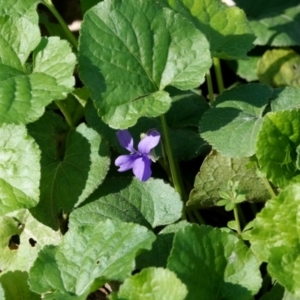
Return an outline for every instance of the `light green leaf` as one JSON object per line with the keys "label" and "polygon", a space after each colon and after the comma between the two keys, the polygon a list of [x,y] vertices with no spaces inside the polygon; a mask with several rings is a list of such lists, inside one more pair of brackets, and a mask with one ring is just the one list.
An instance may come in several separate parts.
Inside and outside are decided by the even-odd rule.
{"label": "light green leaf", "polygon": [[155,240],[150,251],[146,251],[137,257],[136,261],[138,269],[142,269],[148,267],[167,267],[167,260],[170,254],[172,248],[174,236],[177,231],[182,228],[190,224],[186,221],[181,221],[167,226],[161,231],[160,231]]}
{"label": "light green leaf", "polygon": [[155,235],[144,227],[135,224],[125,223],[118,221],[106,220],[83,226],[71,227],[64,237],[63,242],[57,247],[45,247],[40,253],[29,273],[29,283],[32,291],[39,293],[52,292],[59,299],[68,299],[62,297],[72,296],[76,296],[76,299],[85,299],[89,293],[97,289],[110,280],[123,281],[131,272],[134,268],[134,260],[137,254],[144,249],[150,249],[151,245],[155,238]]}
{"label": "light green leaf", "polygon": [[119,299],[128,300],[170,300],[168,299],[177,300],[184,300],[187,294],[187,290],[185,285],[178,279],[174,273],[166,269],[160,268],[149,268],[143,270],[139,273],[126,279],[120,287],[118,294]]}
{"label": "light green leaf", "polygon": [[31,137],[27,133],[25,126],[21,125],[12,125],[3,124],[0,128],[0,155],[1,159],[0,170],[0,216],[12,211],[24,208],[29,208],[35,206],[39,200],[39,182],[41,174],[40,173],[40,151],[37,145]]}
{"label": "light green leaf", "polygon": [[200,122],[200,128],[201,136],[215,149],[224,155],[230,157],[247,157],[255,154],[255,145],[257,138],[258,132],[262,124],[264,111],[268,103],[268,100],[271,95],[271,89],[267,86],[254,83],[240,86],[226,91],[217,98],[213,105],[213,107],[205,112]]}
{"label": "light green leaf", "polygon": [[105,177],[109,167],[109,151],[108,146],[98,134],[84,124],[79,125],[76,129],[72,129],[68,131],[61,118],[53,113],[46,113],[41,119],[32,124],[28,125],[28,129],[42,150],[41,169],[41,177],[40,188],[41,194],[39,204],[31,210],[32,214],[43,223],[55,229],[59,229],[59,218],[62,213],[69,213],[74,207],[82,202],[101,184]]}
{"label": "light green leaf", "polygon": [[0,229],[1,227],[0,236],[0,267],[2,274],[7,272],[16,270],[23,271],[28,271],[35,260],[39,251],[46,245],[51,244],[58,244],[60,241],[60,234],[45,226],[32,217],[30,213],[26,210],[21,210],[0,218]]}
{"label": "light green leaf", "polygon": [[291,110],[287,111],[278,111],[274,113],[268,113],[265,117],[264,121],[258,136],[256,154],[261,171],[267,175],[265,176],[276,185],[282,188],[288,184],[291,180],[295,181],[299,181],[299,175],[300,173],[297,169],[296,164],[296,149],[300,142],[300,110]]}
{"label": "light green leaf", "polygon": [[300,188],[298,183],[294,185],[290,185],[285,189],[275,198],[268,201],[262,211],[256,217],[253,229],[250,236],[251,247],[256,256],[262,261],[268,262],[268,270],[271,276],[289,291],[298,297],[300,296],[299,259],[299,249],[300,251],[299,234],[300,230],[298,221],[299,217],[300,201]]}
{"label": "light green leaf", "polygon": [[265,201],[270,197],[265,187],[261,178],[256,173],[257,167],[248,167],[250,160],[247,158],[231,158],[225,157],[218,153],[212,152],[204,161],[201,166],[200,171],[195,178],[194,189],[191,191],[187,205],[196,205],[201,207],[214,206],[220,199],[220,192],[226,185],[229,180],[235,181],[239,181],[239,189],[247,191],[246,198],[247,201],[255,202],[260,201]]}
{"label": "light green leaf", "polygon": [[247,59],[247,53],[253,46],[253,41],[256,39],[251,30],[244,12],[237,7],[229,7],[220,1],[216,0],[194,0],[190,1],[186,0],[160,0],[160,2],[170,7],[183,15],[193,23],[200,31],[204,33],[210,44],[210,49],[213,56],[225,59]]}
{"label": "light green leaf", "polygon": [[[204,152],[207,152],[209,147],[205,141],[201,138],[198,129],[198,124],[203,114],[209,107],[205,99],[201,96],[192,91],[181,92],[172,90],[170,93],[172,97],[172,106],[166,114],[169,135],[171,142],[174,155],[178,160],[188,160],[193,158]],[[126,151],[120,145],[118,140],[116,137],[116,131],[104,123],[99,117],[93,104],[89,101],[85,107],[85,113],[88,124],[107,140],[109,141],[110,145],[120,153],[125,155]],[[149,129],[154,128],[161,132],[162,132],[161,123],[159,118],[140,118],[136,125],[130,128],[130,132],[135,140],[135,147],[140,139],[140,134],[148,131]],[[159,144],[155,149],[156,155],[161,156],[161,148]],[[185,148],[181,146],[185,144]]]}
{"label": "light green leaf", "polygon": [[75,210],[70,216],[69,222],[72,226],[76,226],[95,223],[98,220],[104,220],[108,218],[113,219],[120,220],[124,222],[132,222],[140,224],[150,228],[168,224],[175,222],[181,217],[182,203],[179,196],[171,186],[165,183],[160,179],[155,179],[151,178],[146,182],[141,182],[135,178],[127,178],[122,177],[118,178],[108,178],[88,199],[90,203],[82,207]]}
{"label": "light green leaf", "polygon": [[299,45],[300,43],[300,39],[299,35],[300,25],[299,17],[300,7],[298,0],[288,0],[284,1],[280,0],[268,0],[264,1],[258,0],[254,0],[250,1],[246,0],[236,0],[235,3],[240,7],[244,9],[250,21],[250,24],[253,31],[257,38],[254,43],[258,45],[284,46]]}
{"label": "light green leaf", "polygon": [[246,80],[249,82],[254,81],[258,81],[258,77],[256,73],[257,65],[258,61],[260,60],[260,56],[255,56],[249,55],[247,60],[245,60],[227,61],[227,62],[237,75]]}
{"label": "light green leaf", "polygon": [[294,50],[288,49],[274,49],[266,51],[262,57],[257,64],[257,74],[260,82],[274,86],[278,87],[287,85],[289,86],[300,87],[300,57]]}
{"label": "light green leaf", "polygon": [[300,96],[300,89],[298,88],[289,87],[285,87],[283,88],[278,88],[273,90],[271,105],[272,111],[277,112],[275,111],[289,110],[294,109],[298,109],[300,108],[300,104],[299,100]]}
{"label": "light green leaf", "polygon": [[0,299],[11,300],[35,300],[42,299],[41,296],[36,294],[29,290],[29,287],[27,282],[28,278],[28,273],[19,271],[14,271],[16,272],[10,272],[6,273],[0,277],[0,284],[1,284],[4,291],[5,296],[1,297],[1,291],[0,294]]}
{"label": "light green leaf", "polygon": [[38,2],[37,0],[28,0],[24,1],[12,0],[10,1],[1,1],[0,6],[0,70],[7,66],[17,69],[21,71],[26,71],[25,63],[27,60],[30,54],[40,42],[40,34],[38,24],[38,15],[36,11],[36,7]]}
{"label": "light green leaf", "polygon": [[211,64],[209,45],[204,35],[200,32],[187,20],[180,15],[168,9],[162,9],[153,1],[141,1],[129,0],[125,2],[120,0],[108,0],[98,4],[85,14],[81,32],[79,54],[79,70],[81,78],[91,91],[91,96],[100,115],[111,128],[127,128],[134,125],[141,116],[156,117],[164,113],[170,108],[171,99],[167,92],[163,91],[169,85],[185,90],[196,87],[204,81],[204,76]]}
{"label": "light green leaf", "polygon": [[0,113],[1,123],[28,123],[36,120],[43,114],[45,106],[49,104],[52,100],[58,100],[66,97],[68,92],[72,91],[74,83],[74,79],[72,75],[75,64],[75,56],[71,51],[69,44],[65,41],[60,40],[56,37],[47,38],[43,38],[33,54],[33,70],[30,75],[28,71],[24,72],[0,63],[0,96],[2,100],[2,104],[0,108]]}
{"label": "light green leaf", "polygon": [[218,300],[225,299],[250,299],[260,290],[261,280],[258,261],[248,248],[239,238],[232,234],[224,232],[219,229],[206,226],[191,225],[185,227],[177,232],[174,239],[172,251],[168,261],[168,269],[176,273],[179,278],[188,287],[188,296],[185,300],[198,299],[201,294],[201,300],[209,300],[214,299]]}

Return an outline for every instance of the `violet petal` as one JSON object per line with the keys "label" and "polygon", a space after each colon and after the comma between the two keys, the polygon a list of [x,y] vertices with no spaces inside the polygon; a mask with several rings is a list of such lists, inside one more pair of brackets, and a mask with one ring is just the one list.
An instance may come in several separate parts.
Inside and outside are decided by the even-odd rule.
{"label": "violet petal", "polygon": [[151,163],[152,161],[145,155],[144,155],[135,159],[133,166],[133,172],[136,177],[141,181],[147,181],[150,177],[152,173],[151,170]]}
{"label": "violet petal", "polygon": [[122,155],[118,157],[115,161],[115,165],[120,167],[119,168],[118,171],[121,172],[127,171],[128,170],[132,168],[133,168],[134,163],[137,158],[139,157],[138,154],[132,154],[130,155]]}
{"label": "violet petal", "polygon": [[134,148],[133,147],[133,139],[131,135],[128,130],[119,130],[116,134],[118,139],[121,146],[131,152],[135,152]]}
{"label": "violet petal", "polygon": [[139,142],[138,147],[138,151],[143,154],[149,154],[151,150],[152,149],[157,146],[160,140],[160,134],[159,132],[155,130],[152,130],[147,133],[146,137],[145,137]]}

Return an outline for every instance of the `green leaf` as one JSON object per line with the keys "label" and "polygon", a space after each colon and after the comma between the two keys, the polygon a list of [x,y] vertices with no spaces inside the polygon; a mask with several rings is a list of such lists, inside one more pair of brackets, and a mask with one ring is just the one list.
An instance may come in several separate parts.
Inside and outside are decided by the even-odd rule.
{"label": "green leaf", "polygon": [[299,237],[299,221],[298,223],[300,204],[300,188],[298,184],[287,186],[276,198],[268,201],[262,211],[256,217],[253,229],[250,236],[251,247],[256,256],[262,261],[268,262],[268,270],[272,278],[276,280],[290,292],[298,297],[300,296],[299,259],[299,252],[300,248]]}
{"label": "green leaf", "polygon": [[195,179],[194,188],[191,192],[187,205],[195,205],[203,207],[212,206],[216,204],[220,198],[220,190],[226,185],[229,180],[239,181],[239,189],[247,191],[246,200],[251,202],[264,201],[270,198],[261,178],[256,173],[257,168],[255,167],[250,168],[247,166],[249,162],[249,158],[231,158],[225,157],[218,153],[212,152],[204,161]]}
{"label": "green leaf", "polygon": [[46,113],[43,117],[34,123],[28,125],[28,129],[42,150],[41,169],[41,177],[40,188],[41,194],[39,204],[31,210],[32,214],[43,223],[55,229],[59,229],[59,216],[63,213],[69,213],[74,207],[82,202],[101,184],[105,177],[110,163],[108,146],[98,134],[84,124],[79,125],[76,129],[72,129],[68,131],[61,118],[53,113]]}
{"label": "green leaf", "polygon": [[248,60],[246,60],[228,61],[229,66],[234,69],[235,73],[242,78],[249,82],[254,81],[258,81],[258,77],[256,73],[257,64],[260,59],[260,57],[256,56],[248,56]]}
{"label": "green leaf", "polygon": [[25,62],[26,62],[30,54],[40,42],[40,33],[38,25],[38,15],[36,11],[36,7],[38,2],[37,0],[29,0],[23,1],[13,0],[11,1],[1,1],[0,6],[0,64],[2,72],[6,65],[24,72],[26,69]]}
{"label": "green leaf", "polygon": [[21,125],[12,125],[3,124],[0,128],[0,154],[1,158],[0,173],[0,216],[12,211],[24,208],[29,208],[35,206],[39,200],[39,193],[40,167],[39,163],[40,157],[40,151],[37,145],[31,137],[27,133],[25,126]]}
{"label": "green leaf", "polygon": [[229,221],[227,224],[227,227],[233,230],[238,231],[238,229],[236,228],[238,228],[236,220],[231,220],[233,221]]}
{"label": "green leaf", "polygon": [[122,177],[118,178],[108,178],[88,199],[90,203],[82,207],[75,210],[70,216],[69,222],[72,226],[76,226],[95,223],[98,220],[104,220],[108,218],[118,220],[125,222],[134,222],[145,226],[151,228],[172,223],[176,221],[181,217],[182,203],[179,196],[171,186],[165,183],[160,179],[155,179],[151,178],[146,182],[141,182],[135,178],[127,178]]}
{"label": "green leaf", "polygon": [[86,11],[97,4],[103,0],[82,0],[80,1],[81,3],[82,13],[84,14]]}
{"label": "green leaf", "polygon": [[300,57],[294,50],[288,49],[273,49],[265,52],[265,53],[259,61],[257,65],[257,74],[260,82],[274,86],[278,87],[287,85],[289,86],[300,87]]}
{"label": "green leaf", "polygon": [[226,156],[233,157],[247,157],[255,154],[255,147],[257,136],[263,120],[263,114],[268,102],[268,100],[271,95],[271,89],[267,86],[254,83],[240,86],[226,91],[217,98],[213,105],[213,107],[205,112],[200,122],[200,128],[201,136],[215,149]]}
{"label": "green leaf", "polygon": [[210,49],[212,53],[212,56],[224,59],[247,59],[247,53],[253,46],[253,42],[255,38],[251,30],[244,12],[237,7],[229,7],[220,1],[216,0],[194,0],[190,1],[186,0],[160,0],[160,2],[170,7],[181,14],[192,22],[200,31],[204,33],[210,44]]}
{"label": "green leaf", "polygon": [[259,290],[261,283],[259,264],[255,257],[244,243],[234,235],[224,232],[219,229],[206,226],[191,225],[185,227],[177,232],[174,239],[172,251],[168,261],[168,268],[175,273],[188,288],[188,295],[186,300],[194,299],[198,299],[200,294],[202,300],[220,299],[251,299]]}
{"label": "green leaf", "polygon": [[134,299],[137,300],[160,300],[165,299],[180,300],[184,300],[187,294],[187,290],[185,285],[178,279],[174,273],[166,269],[160,268],[150,268],[142,270],[140,273],[126,279],[120,287],[118,294],[119,299],[130,300]]}
{"label": "green leaf", "polygon": [[41,296],[36,294],[29,290],[29,287],[27,282],[28,278],[28,273],[19,271],[14,271],[16,272],[10,272],[6,273],[0,277],[0,284],[1,284],[4,291],[5,296],[1,297],[1,291],[0,294],[0,299],[11,300],[21,299],[24,300],[35,300],[42,299]]}
{"label": "green leaf", "polygon": [[255,44],[260,45],[283,46],[300,45],[300,39],[299,35],[300,25],[299,17],[300,7],[298,0],[288,0],[284,1],[280,0],[268,0],[264,1],[256,0],[249,1],[245,0],[236,0],[235,3],[245,11],[250,21],[251,28],[256,36]]}
{"label": "green leaf", "polygon": [[0,284],[0,300],[5,300],[5,293],[3,287],[2,289],[1,281]]}
{"label": "green leaf", "polygon": [[66,299],[65,296],[78,296],[78,299],[85,299],[89,293],[97,289],[110,280],[122,281],[134,270],[134,260],[137,254],[143,249],[150,249],[151,245],[155,238],[155,235],[144,227],[135,224],[125,223],[118,221],[106,220],[83,226],[71,227],[64,237],[63,242],[57,247],[49,246],[40,251],[39,255],[29,273],[29,283],[32,291],[39,293],[52,292],[56,299]]}
{"label": "green leaf", "polygon": [[265,117],[263,124],[258,136],[256,154],[261,171],[266,174],[266,177],[273,182],[275,186],[283,187],[287,185],[291,179],[297,181],[300,179],[298,175],[300,174],[295,164],[296,162],[296,149],[300,142],[300,110],[291,110],[287,111],[280,111],[268,113]]}
{"label": "green leaf", "polygon": [[20,271],[28,271],[36,258],[38,253],[45,245],[52,244],[58,244],[60,241],[60,237],[59,233],[54,231],[35,220],[27,210],[20,210],[0,218],[0,229],[1,227],[0,236],[0,267],[2,274],[9,271],[19,270]]}
{"label": "green leaf", "polygon": [[172,102],[168,93],[163,90],[169,85],[185,90],[196,87],[204,81],[204,77],[211,64],[209,45],[204,35],[200,32],[187,20],[180,15],[168,9],[162,9],[154,1],[141,1],[129,0],[125,2],[120,0],[108,0],[98,4],[85,14],[81,31],[79,53],[79,70],[81,78],[90,90],[92,98],[100,116],[111,128],[127,128],[134,125],[141,116],[156,117],[168,111]]}
{"label": "green leaf", "polygon": [[[1,123],[29,123],[41,117],[44,112],[45,106],[49,104],[52,100],[59,100],[66,97],[67,93],[71,92],[74,84],[73,71],[75,64],[75,56],[72,52],[68,43],[56,37],[43,38],[33,54],[33,68],[32,73],[24,67],[17,68],[9,65],[4,62],[0,63],[0,96],[2,100],[2,104],[0,108],[0,113]],[[10,56],[8,56],[9,61],[14,59]]]}
{"label": "green leaf", "polygon": [[[208,146],[206,142],[201,138],[198,129],[199,122],[203,114],[209,107],[205,99],[201,96],[191,91],[179,92],[178,90],[174,91],[171,92],[173,102],[170,109],[166,114],[169,135],[171,142],[174,155],[178,160],[188,160],[193,158],[204,152],[207,152]],[[120,145],[116,136],[116,131],[104,123],[99,117],[93,104],[89,101],[85,107],[85,114],[88,124],[100,134],[108,140],[111,146],[121,154],[125,154],[126,152]],[[130,128],[130,131],[136,143],[140,140],[140,134],[147,132],[150,128],[154,128],[161,132],[162,132],[160,119],[156,118],[140,118],[136,125]],[[158,156],[162,156],[160,145],[155,150]],[[181,146],[185,144],[185,148]]]}
{"label": "green leaf", "polygon": [[172,248],[174,236],[179,229],[183,228],[190,224],[186,221],[181,221],[176,223],[166,226],[163,230],[159,232],[152,246],[151,250],[143,252],[137,257],[136,261],[138,269],[142,269],[148,267],[166,267],[168,258],[170,254]]}
{"label": "green leaf", "polygon": [[272,111],[276,112],[277,111],[287,110],[298,109],[300,108],[300,104],[298,99],[300,98],[300,89],[298,88],[289,87],[286,87],[282,88],[278,88],[273,90],[271,105]]}

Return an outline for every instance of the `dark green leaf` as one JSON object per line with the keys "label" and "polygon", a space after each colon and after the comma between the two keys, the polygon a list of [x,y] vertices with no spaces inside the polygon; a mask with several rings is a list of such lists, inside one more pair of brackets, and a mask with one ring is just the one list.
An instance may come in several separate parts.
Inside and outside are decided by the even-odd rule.
{"label": "dark green leaf", "polygon": [[201,136],[211,144],[213,148],[220,152],[224,155],[230,157],[247,157],[255,154],[255,147],[257,136],[263,120],[263,114],[266,107],[272,91],[268,86],[254,83],[243,85],[226,91],[217,98],[213,105],[213,107],[205,112],[200,122],[200,128]]}
{"label": "dark green leaf", "polygon": [[108,146],[96,132],[82,124],[75,129],[68,130],[61,118],[53,113],[46,113],[41,119],[34,123],[28,125],[29,131],[39,145],[42,151],[42,157],[41,161],[42,171],[40,186],[41,195],[39,204],[34,208],[31,211],[36,218],[45,224],[55,229],[59,229],[59,218],[62,213],[68,213],[77,205],[84,201],[101,183],[106,175],[109,165],[109,153]]}
{"label": "dark green leaf", "polygon": [[219,229],[206,226],[191,225],[185,227],[177,232],[174,239],[172,251],[168,261],[168,268],[177,274],[179,278],[188,287],[188,296],[185,300],[198,299],[201,294],[201,300],[209,300],[214,299],[218,300],[225,299],[251,299],[259,290],[261,283],[261,278],[259,268],[259,264],[255,257],[245,244],[238,238],[232,234],[224,232]]}

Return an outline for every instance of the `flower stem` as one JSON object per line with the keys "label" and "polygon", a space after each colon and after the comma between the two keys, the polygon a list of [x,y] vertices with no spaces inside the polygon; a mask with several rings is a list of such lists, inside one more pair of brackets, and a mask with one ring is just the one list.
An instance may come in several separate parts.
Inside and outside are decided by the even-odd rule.
{"label": "flower stem", "polygon": [[194,210],[193,213],[195,216],[197,220],[198,224],[202,225],[200,224],[206,224],[200,213],[199,214],[198,210]]}
{"label": "flower stem", "polygon": [[211,77],[210,71],[208,70],[206,74],[206,79],[209,95],[209,102],[212,103],[214,102],[214,95],[212,82]]}
{"label": "flower stem", "polygon": [[235,222],[236,220],[237,230],[238,234],[241,235],[242,233],[239,219],[238,212],[238,207],[235,205],[233,210],[234,214]]}
{"label": "flower stem", "polygon": [[165,148],[165,153],[167,156],[168,161],[175,190],[178,192],[184,202],[186,202],[187,198],[186,192],[185,191],[180,173],[178,166],[178,164],[174,157],[168,132],[168,128],[165,115],[161,115],[160,120],[161,118],[162,132],[163,141],[163,145]]}
{"label": "flower stem", "polygon": [[266,178],[266,177],[263,176],[261,177],[266,188],[270,194],[272,198],[276,197],[276,195],[271,186],[269,182]]}
{"label": "flower stem", "polygon": [[217,82],[219,94],[222,94],[224,90],[224,84],[222,74],[220,62],[219,58],[214,57],[213,60],[213,62],[215,70]]}
{"label": "flower stem", "polygon": [[66,34],[70,42],[75,47],[76,51],[78,47],[78,43],[77,40],[73,34],[70,30],[65,22],[59,13],[56,9],[51,0],[45,0],[41,2],[48,8],[58,21]]}

